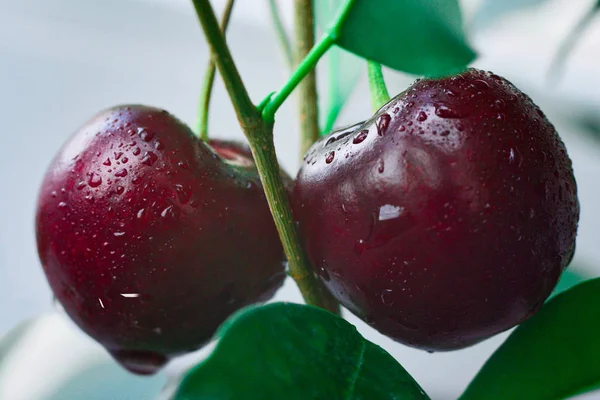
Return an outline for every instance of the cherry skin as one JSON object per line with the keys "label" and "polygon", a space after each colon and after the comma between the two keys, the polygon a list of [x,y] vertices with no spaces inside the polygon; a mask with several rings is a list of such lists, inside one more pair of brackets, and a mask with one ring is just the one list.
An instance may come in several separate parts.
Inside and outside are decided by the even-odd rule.
{"label": "cherry skin", "polygon": [[249,304],[269,299],[281,285],[285,277],[283,252],[253,160],[247,148],[234,142],[212,141],[212,149],[194,136],[189,128],[165,111],[145,106],[123,106],[101,112],[74,134],[54,159],[44,179],[38,201],[36,224],[39,255],[52,290],[68,314],[82,329],[99,342],[125,367],[136,373],[153,373],[174,356],[199,348],[209,340],[219,325],[234,311]]}
{"label": "cherry skin", "polygon": [[327,286],[343,305],[382,333],[402,343],[430,351],[454,350],[471,345],[516,325],[535,313],[550,294],[574,252],[579,208],[571,162],[555,129],[530,99],[506,80],[493,74],[471,69],[457,76],[418,81],[387,104],[366,122],[323,138],[309,150],[297,178],[293,196],[294,210],[310,260]]}

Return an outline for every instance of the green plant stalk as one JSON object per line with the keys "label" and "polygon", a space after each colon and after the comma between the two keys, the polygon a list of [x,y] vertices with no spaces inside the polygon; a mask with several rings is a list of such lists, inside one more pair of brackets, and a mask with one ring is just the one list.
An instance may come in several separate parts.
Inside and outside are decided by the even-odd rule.
{"label": "green plant stalk", "polygon": [[[207,66],[204,78],[203,86],[200,97],[199,106],[199,111],[198,134],[201,139],[207,143],[209,139],[208,134],[208,124],[210,101],[216,73],[216,67],[211,55]],[[221,21],[220,26],[221,31],[225,33],[228,25],[235,0],[228,0],[225,7]]]}
{"label": "green plant stalk", "polygon": [[383,75],[381,65],[370,60],[367,61],[368,69],[368,78],[370,93],[371,105],[374,113],[378,111],[382,106],[389,102],[390,98]]}
{"label": "green plant stalk", "polygon": [[[319,137],[317,93],[316,72],[314,67],[305,77],[298,87],[298,108],[299,114],[301,139],[300,144],[300,159],[301,161],[308,150]],[[294,5],[295,43],[295,60],[296,64],[300,63],[314,45],[315,37],[315,30],[313,4],[312,0],[295,0]]]}
{"label": "green plant stalk", "polygon": [[293,68],[293,55],[291,46],[290,41],[285,30],[282,22],[277,4],[277,0],[270,0],[268,1],[271,18],[273,23],[275,31],[280,43],[280,45],[283,50],[285,60],[287,65],[290,70]]}
{"label": "green plant stalk", "polygon": [[275,93],[270,99],[262,110],[262,118],[266,123],[273,123],[275,114],[278,109],[307,74],[312,71],[322,56],[328,51],[338,38],[341,27],[345,21],[348,14],[356,0],[346,0],[335,20],[333,25],[313,47],[303,60],[297,67],[293,74],[280,91]]}
{"label": "green plant stalk", "polygon": [[240,125],[245,132],[249,129],[261,124],[260,114],[252,102],[248,94],[234,62],[224,36],[221,31],[215,15],[209,0],[192,0],[195,10],[204,32],[206,39],[209,44],[212,57],[221,75],[228,93],[234,106],[235,112]]}
{"label": "green plant stalk", "polygon": [[299,237],[294,222],[288,197],[282,180],[273,142],[273,125],[263,121],[260,112],[252,103],[233,60],[223,34],[220,29],[215,15],[209,0],[192,0],[199,20],[212,53],[217,67],[223,79],[237,116],[239,123],[249,142],[271,212],[289,263],[290,274],[297,284],[307,304],[317,306],[339,314],[339,307],[336,303],[331,301],[332,297],[315,274],[300,243]]}
{"label": "green plant stalk", "polygon": [[295,226],[287,192],[281,181],[272,135],[273,128],[272,124],[265,124],[262,131],[256,131],[250,145],[265,191],[289,263],[289,274],[297,284],[304,299],[307,304],[318,306],[336,314],[340,314],[339,305],[313,271],[305,252],[299,244],[300,239]]}

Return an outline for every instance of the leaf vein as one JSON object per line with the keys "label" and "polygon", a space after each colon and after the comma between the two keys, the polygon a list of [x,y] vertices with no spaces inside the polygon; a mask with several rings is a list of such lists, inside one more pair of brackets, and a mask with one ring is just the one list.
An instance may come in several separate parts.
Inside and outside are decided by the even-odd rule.
{"label": "leaf vein", "polygon": [[354,398],[354,394],[357,381],[364,363],[364,355],[366,350],[367,344],[366,340],[362,340],[361,343],[362,345],[358,356],[356,368],[351,378],[350,386],[347,393],[346,400],[351,400]]}

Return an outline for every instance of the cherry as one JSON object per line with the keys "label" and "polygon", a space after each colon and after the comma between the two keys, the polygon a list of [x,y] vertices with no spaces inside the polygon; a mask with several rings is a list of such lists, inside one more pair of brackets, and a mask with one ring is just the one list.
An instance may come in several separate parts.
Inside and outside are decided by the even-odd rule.
{"label": "cherry", "polygon": [[493,74],[471,69],[459,75],[438,79],[420,80],[388,103],[367,121],[323,138],[308,152],[297,179],[293,197],[294,209],[310,260],[327,286],[343,305],[382,333],[402,343],[430,351],[459,349],[474,344],[521,322],[536,312],[551,292],[574,253],[579,208],[571,162],[555,129],[532,101],[505,79]]}
{"label": "cherry", "polygon": [[123,366],[136,373],[153,373],[172,357],[198,348],[210,339],[218,326],[234,311],[248,304],[269,299],[281,285],[285,276],[283,264],[284,255],[253,160],[248,149],[234,142],[211,141],[212,149],[194,136],[189,128],[165,111],[138,105],[110,109],[95,116],[70,139],[52,162],[41,187],[36,220],[38,251],[47,277],[55,295],[71,318],[86,332],[102,344]]}

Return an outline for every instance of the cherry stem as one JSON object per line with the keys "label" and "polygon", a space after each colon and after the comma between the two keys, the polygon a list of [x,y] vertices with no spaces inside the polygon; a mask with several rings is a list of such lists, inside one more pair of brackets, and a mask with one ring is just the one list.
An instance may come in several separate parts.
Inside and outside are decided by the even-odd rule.
{"label": "cherry stem", "polygon": [[293,56],[291,44],[282,22],[280,15],[279,9],[277,4],[277,0],[269,0],[269,9],[274,28],[284,54],[285,61],[289,69],[292,69],[293,65]]}
{"label": "cherry stem", "polygon": [[[210,101],[216,73],[216,67],[211,55],[207,66],[204,78],[203,86],[200,97],[199,106],[199,113],[198,132],[199,136],[203,141],[208,142],[209,138],[208,133],[208,125]],[[221,31],[225,33],[228,25],[235,0],[228,0],[225,7],[221,20],[220,27]]]}
{"label": "cherry stem", "polygon": [[335,19],[333,24],[318,42],[311,49],[279,92],[276,92],[270,99],[262,110],[262,117],[265,122],[269,123],[273,123],[275,114],[279,108],[303,79],[309,73],[314,69],[319,60],[335,43],[338,39],[341,28],[356,0],[346,0]]}
{"label": "cherry stem", "polygon": [[295,226],[288,195],[282,183],[272,138],[273,124],[265,124],[262,131],[255,131],[254,136],[250,141],[250,145],[264,188],[289,264],[289,274],[295,281],[306,303],[323,308],[335,314],[340,314],[339,305],[314,272],[303,248],[299,245],[300,239]]}
{"label": "cherry stem", "polygon": [[209,0],[192,0],[199,20],[201,24],[215,62],[229,95],[241,127],[249,142],[270,209],[284,249],[289,264],[290,274],[297,284],[307,304],[317,306],[335,313],[339,313],[339,307],[337,303],[332,301],[332,297],[314,272],[303,249],[300,245],[300,239],[294,221],[287,192],[282,181],[273,141],[273,124],[263,121],[260,111],[252,103],[230,53]]}
{"label": "cherry stem", "polygon": [[[300,146],[300,159],[301,161],[308,150],[319,137],[318,111],[317,96],[316,73],[314,67],[298,86],[298,107],[301,139]],[[295,45],[295,62],[297,66],[306,56],[314,45],[315,37],[313,2],[312,0],[295,0],[294,5]]]}
{"label": "cherry stem", "polygon": [[367,61],[368,69],[368,79],[372,109],[375,114],[382,106],[389,102],[390,98],[383,75],[381,65],[375,62],[369,60]]}

